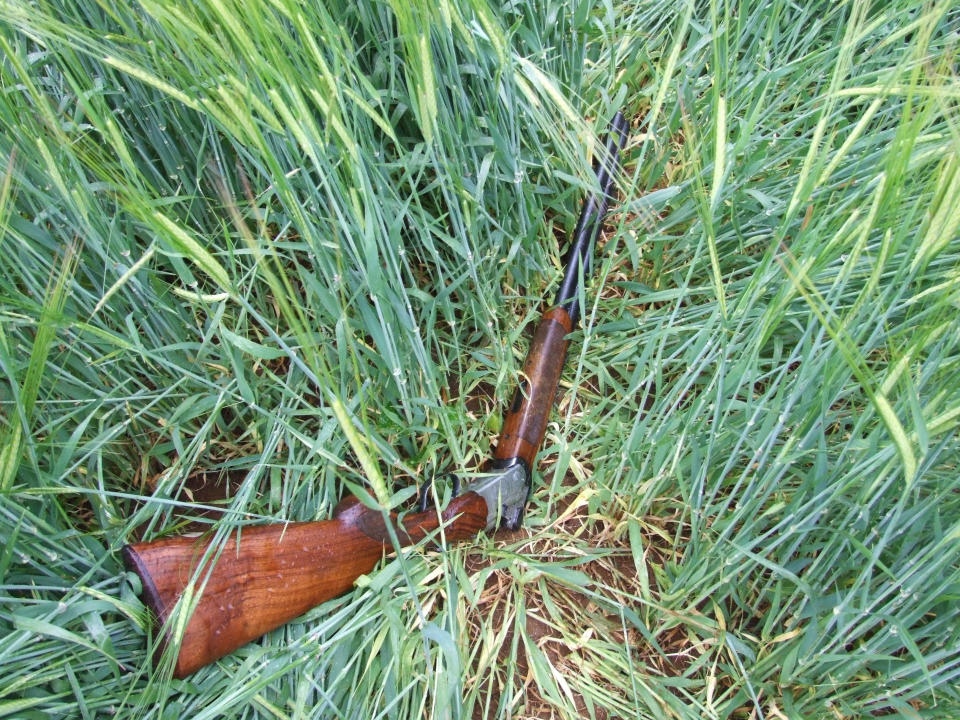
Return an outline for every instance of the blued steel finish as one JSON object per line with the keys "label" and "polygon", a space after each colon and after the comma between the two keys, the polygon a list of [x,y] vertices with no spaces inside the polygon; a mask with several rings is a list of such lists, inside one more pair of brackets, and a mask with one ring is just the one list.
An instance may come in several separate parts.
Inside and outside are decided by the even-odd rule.
{"label": "blued steel finish", "polygon": [[567,310],[572,324],[576,325],[581,309],[577,300],[580,278],[588,275],[592,251],[602,226],[603,220],[612,198],[619,153],[625,141],[628,125],[622,113],[618,111],[611,123],[603,154],[599,161],[597,176],[602,194],[589,196],[585,202],[573,234],[565,260],[565,273],[554,304]]}
{"label": "blued steel finish", "polygon": [[587,197],[565,258],[565,274],[553,308],[547,311],[540,320],[525,361],[520,382],[510,406],[505,414],[503,426],[494,454],[495,462],[499,468],[523,467],[524,492],[516,491],[510,506],[486,496],[489,513],[500,513],[502,526],[514,528],[519,526],[529,493],[531,470],[545,434],[550,411],[556,396],[569,344],[568,336],[580,315],[579,290],[581,280],[588,271],[593,248],[612,197],[620,150],[625,142],[628,125],[622,113],[618,111],[612,122],[598,166],[597,177],[601,190],[601,195]]}

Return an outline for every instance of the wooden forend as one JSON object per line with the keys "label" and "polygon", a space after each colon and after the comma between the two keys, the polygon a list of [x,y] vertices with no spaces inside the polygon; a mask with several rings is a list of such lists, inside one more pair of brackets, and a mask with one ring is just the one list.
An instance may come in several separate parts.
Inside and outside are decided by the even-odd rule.
{"label": "wooden forend", "polygon": [[502,460],[520,458],[526,462],[528,468],[534,468],[534,460],[544,436],[548,419],[556,394],[569,342],[566,338],[572,328],[571,318],[565,309],[557,306],[544,314],[537,327],[523,369],[523,376],[512,403],[504,419],[503,428],[495,452],[495,459]]}

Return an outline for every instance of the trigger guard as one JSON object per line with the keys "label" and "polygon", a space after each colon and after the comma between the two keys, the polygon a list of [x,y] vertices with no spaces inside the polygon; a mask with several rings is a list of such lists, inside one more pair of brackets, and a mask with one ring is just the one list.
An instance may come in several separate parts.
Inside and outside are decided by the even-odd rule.
{"label": "trigger guard", "polygon": [[[417,507],[417,511],[421,513],[426,512],[430,504],[431,490],[435,479],[431,478],[425,481],[420,487],[418,495]],[[461,485],[459,476],[452,472],[447,472],[439,477],[445,478],[449,477],[452,478],[452,496],[455,497],[459,495],[461,490]]]}

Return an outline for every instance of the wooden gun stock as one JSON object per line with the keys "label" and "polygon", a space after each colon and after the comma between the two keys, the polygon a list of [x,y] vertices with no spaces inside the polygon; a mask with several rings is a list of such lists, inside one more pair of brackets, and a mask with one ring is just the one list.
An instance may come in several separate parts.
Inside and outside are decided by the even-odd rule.
{"label": "wooden gun stock", "polygon": [[[201,538],[177,537],[126,546],[123,550],[124,562],[143,579],[143,596],[165,634],[157,651],[161,654],[171,640],[170,615],[187,586],[195,580],[200,596],[185,628],[173,673],[179,679],[351,588],[358,577],[369,572],[392,547],[382,513],[365,507],[352,495],[338,505],[331,520],[248,527],[230,534],[211,570],[198,567],[211,541]],[[474,492],[467,492],[453,499],[440,516],[434,510],[406,516],[398,524],[393,517],[400,546],[412,545],[439,528],[442,518],[446,540],[461,540],[474,536],[487,526],[487,502]]]}
{"label": "wooden gun stock", "polygon": [[581,311],[578,291],[590,265],[591,254],[598,237],[613,194],[620,150],[626,139],[627,121],[620,111],[613,119],[596,175],[601,191],[599,195],[588,197],[582,209],[567,252],[564,275],[553,308],[545,312],[536,330],[524,365],[522,378],[506,416],[494,457],[501,462],[517,458],[531,468],[544,436],[550,411],[555,399],[569,344],[567,337],[576,323]]}
{"label": "wooden gun stock", "polygon": [[[212,565],[200,565],[210,549],[209,539],[180,537],[130,545],[123,549],[124,562],[141,577],[144,597],[164,633],[158,649],[161,656],[172,640],[171,616],[178,601],[194,582],[196,604],[184,627],[173,675],[185,676],[349,589],[360,575],[370,572],[392,545],[383,513],[366,508],[351,496],[339,504],[332,520],[247,527],[230,534]],[[399,522],[391,515],[401,547],[417,542],[444,523],[447,540],[463,540],[498,524],[518,528],[530,489],[530,476],[559,384],[569,342],[567,338],[581,313],[579,290],[613,193],[619,152],[625,141],[628,123],[620,111],[614,117],[597,173],[601,194],[587,198],[571,240],[564,276],[553,308],[545,313],[536,331],[524,368],[524,375],[505,418],[492,466],[495,471],[470,486],[474,489],[454,498],[440,517],[434,510],[406,516]]]}
{"label": "wooden gun stock", "polygon": [[519,457],[531,468],[545,433],[549,416],[557,391],[569,343],[567,336],[572,328],[572,321],[567,311],[561,307],[556,307],[543,315],[536,329],[523,368],[523,375],[504,420],[503,426],[495,452],[495,458],[500,461]]}

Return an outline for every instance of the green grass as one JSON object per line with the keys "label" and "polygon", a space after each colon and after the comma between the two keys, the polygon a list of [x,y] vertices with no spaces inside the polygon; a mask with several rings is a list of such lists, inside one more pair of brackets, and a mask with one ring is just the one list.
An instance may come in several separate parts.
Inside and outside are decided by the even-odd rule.
{"label": "green grass", "polygon": [[[409,717],[944,718],[960,716],[960,495],[958,489],[960,402],[960,14],[951,2],[739,3],[460,2],[314,3],[310,2],[0,2],[0,716],[195,718]],[[117,552],[130,539],[178,532],[212,503],[229,511],[213,525],[223,532],[241,522],[325,519],[351,482],[386,502],[422,479],[450,469],[469,473],[485,460],[526,350],[526,329],[558,282],[559,236],[574,224],[598,133],[619,106],[634,118],[618,214],[613,214],[537,470],[525,531],[391,560],[354,590],[181,682],[151,670],[147,614]],[[231,489],[225,502],[190,499],[202,474]]]}

